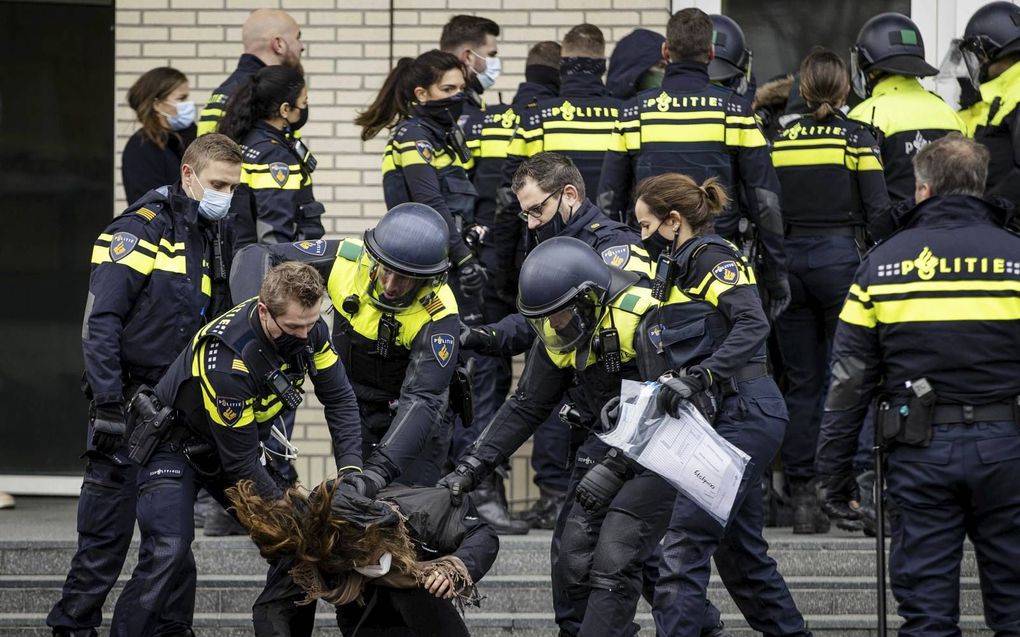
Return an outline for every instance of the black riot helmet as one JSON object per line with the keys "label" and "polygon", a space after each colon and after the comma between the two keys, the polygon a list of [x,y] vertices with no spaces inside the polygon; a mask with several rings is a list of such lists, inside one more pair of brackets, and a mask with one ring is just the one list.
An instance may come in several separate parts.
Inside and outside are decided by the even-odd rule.
{"label": "black riot helmet", "polygon": [[570,352],[591,339],[599,320],[600,308],[609,301],[613,280],[612,270],[590,246],[573,237],[556,237],[540,243],[526,258],[520,271],[518,305],[519,311],[530,323],[549,350],[559,353]]}
{"label": "black riot helmet", "polygon": [[877,69],[893,74],[920,77],[936,75],[939,71],[925,61],[925,51],[922,36],[916,24],[903,14],[891,12],[877,15],[867,21],[859,32],[856,43],[850,50],[851,78],[855,93],[862,98],[868,98],[872,88],[868,75],[869,71]]}
{"label": "black riot helmet", "polygon": [[745,36],[741,28],[736,21],[724,15],[714,14],[710,16],[713,26],[713,35],[714,57],[709,64],[708,73],[712,81],[727,81],[742,75],[749,82],[751,71],[752,53],[746,46]]}
{"label": "black riot helmet", "polygon": [[1000,1],[990,3],[977,10],[967,23],[960,47],[967,65],[970,76],[975,86],[987,80],[987,68],[988,64],[1020,50],[1020,7],[1009,2]]}
{"label": "black riot helmet", "polygon": [[443,284],[450,266],[448,255],[449,229],[441,215],[431,207],[418,203],[404,203],[394,207],[383,216],[375,227],[366,231],[364,235],[365,250],[361,259],[359,276],[364,276],[368,296],[375,305],[390,311],[399,311],[407,308],[429,288],[438,288]]}

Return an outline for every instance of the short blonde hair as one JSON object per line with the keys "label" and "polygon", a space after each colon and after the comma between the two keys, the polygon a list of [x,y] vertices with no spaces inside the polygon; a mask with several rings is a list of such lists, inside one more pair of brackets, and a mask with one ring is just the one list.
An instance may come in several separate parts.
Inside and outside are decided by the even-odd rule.
{"label": "short blonde hair", "polygon": [[324,291],[323,278],[317,270],[308,264],[297,262],[286,262],[273,267],[263,280],[258,299],[265,304],[271,315],[275,317],[285,313],[290,302],[295,301],[303,308],[309,308],[321,301]]}

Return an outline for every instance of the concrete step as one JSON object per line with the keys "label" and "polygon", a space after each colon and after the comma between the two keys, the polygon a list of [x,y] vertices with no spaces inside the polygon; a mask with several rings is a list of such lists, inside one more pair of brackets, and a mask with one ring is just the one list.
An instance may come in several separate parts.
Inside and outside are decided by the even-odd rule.
{"label": "concrete step", "polygon": [[[789,532],[769,529],[770,554],[777,562],[783,576],[852,577],[869,577],[874,574],[875,564],[874,540],[837,533],[821,536],[791,536]],[[75,550],[75,542],[68,540],[31,541],[27,540],[0,540],[0,573],[7,575],[65,575]],[[192,546],[199,573],[246,576],[265,574],[266,564],[249,540],[243,537],[215,538],[198,537]],[[533,532],[527,536],[502,536],[499,556],[490,575],[548,575],[550,532]],[[965,547],[962,569],[963,577],[977,577],[977,570],[973,550],[968,542]],[[124,572],[131,572],[135,563],[138,548],[135,543],[129,553]]]}
{"label": "concrete step", "polygon": [[[547,637],[557,631],[550,613],[479,614],[467,615],[466,622],[473,637]],[[875,615],[850,615],[831,617],[806,615],[805,619],[808,628],[818,637],[876,637]],[[218,614],[196,613],[194,625],[199,634],[214,634],[218,637],[251,637],[251,619],[248,613],[234,613]],[[51,632],[45,625],[45,616],[38,614],[0,614],[0,632],[6,637],[50,637]],[[980,616],[961,615],[960,623],[964,637],[977,637],[989,634]],[[316,615],[316,637],[335,636],[337,632],[335,618],[324,610]],[[740,637],[748,637],[759,634],[750,629],[741,617],[724,614],[723,619],[727,628]],[[654,636],[654,625],[650,614],[641,614],[635,619],[641,628],[640,635],[646,637]],[[890,630],[894,630],[899,624],[898,617],[889,617]]]}
{"label": "concrete step", "polygon": [[[806,615],[865,615],[874,612],[876,600],[874,579],[865,577],[839,578],[792,576],[785,579],[801,612]],[[480,608],[468,608],[468,614],[539,613],[550,611],[552,590],[549,576],[488,576],[479,583],[479,592],[485,597]],[[196,612],[218,614],[247,613],[262,589],[264,576],[241,576],[203,575],[199,577],[196,597]],[[63,578],[51,576],[0,576],[0,613],[29,614],[46,614],[60,595]],[[964,578],[961,583],[961,613],[980,615],[983,607],[977,578]],[[738,610],[719,580],[712,579],[709,596],[724,614],[739,614]],[[125,577],[114,588],[105,606],[105,613],[110,614],[126,581]],[[895,609],[895,604],[890,593],[887,599],[888,608]],[[638,612],[651,612],[643,600]]]}

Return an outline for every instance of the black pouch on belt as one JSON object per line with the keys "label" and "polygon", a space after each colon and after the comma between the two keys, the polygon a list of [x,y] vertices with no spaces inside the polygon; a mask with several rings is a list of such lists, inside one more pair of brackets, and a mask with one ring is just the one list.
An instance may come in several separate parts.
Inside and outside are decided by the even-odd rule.
{"label": "black pouch on belt", "polygon": [[908,410],[902,422],[902,427],[895,441],[907,445],[921,447],[929,447],[932,435],[932,426],[937,397],[928,381],[922,378],[906,383],[911,392],[907,406]]}

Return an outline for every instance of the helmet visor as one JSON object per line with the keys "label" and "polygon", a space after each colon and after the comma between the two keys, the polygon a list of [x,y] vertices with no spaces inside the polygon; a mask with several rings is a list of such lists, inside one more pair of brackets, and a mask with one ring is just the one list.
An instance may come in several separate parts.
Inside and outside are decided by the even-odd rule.
{"label": "helmet visor", "polygon": [[546,316],[527,319],[547,349],[558,354],[570,353],[584,343],[591,340],[596,324],[594,300],[587,295],[578,296],[566,306]]}
{"label": "helmet visor", "polygon": [[867,99],[869,95],[869,90],[867,74],[862,67],[862,54],[859,48],[855,46],[850,49],[850,70],[851,82],[854,92],[862,99]]}
{"label": "helmet visor", "polygon": [[[969,77],[971,82],[975,89],[979,89],[983,79],[983,71],[990,59],[988,52],[988,43],[985,37],[979,36],[958,41],[958,48],[963,68],[966,72],[963,76]],[[950,48],[950,55],[954,49]]]}
{"label": "helmet visor", "polygon": [[442,285],[446,275],[411,275],[397,271],[375,258],[369,251],[365,250],[359,265],[359,277],[367,283],[366,293],[373,304],[382,309],[397,312],[407,309],[426,293]]}

